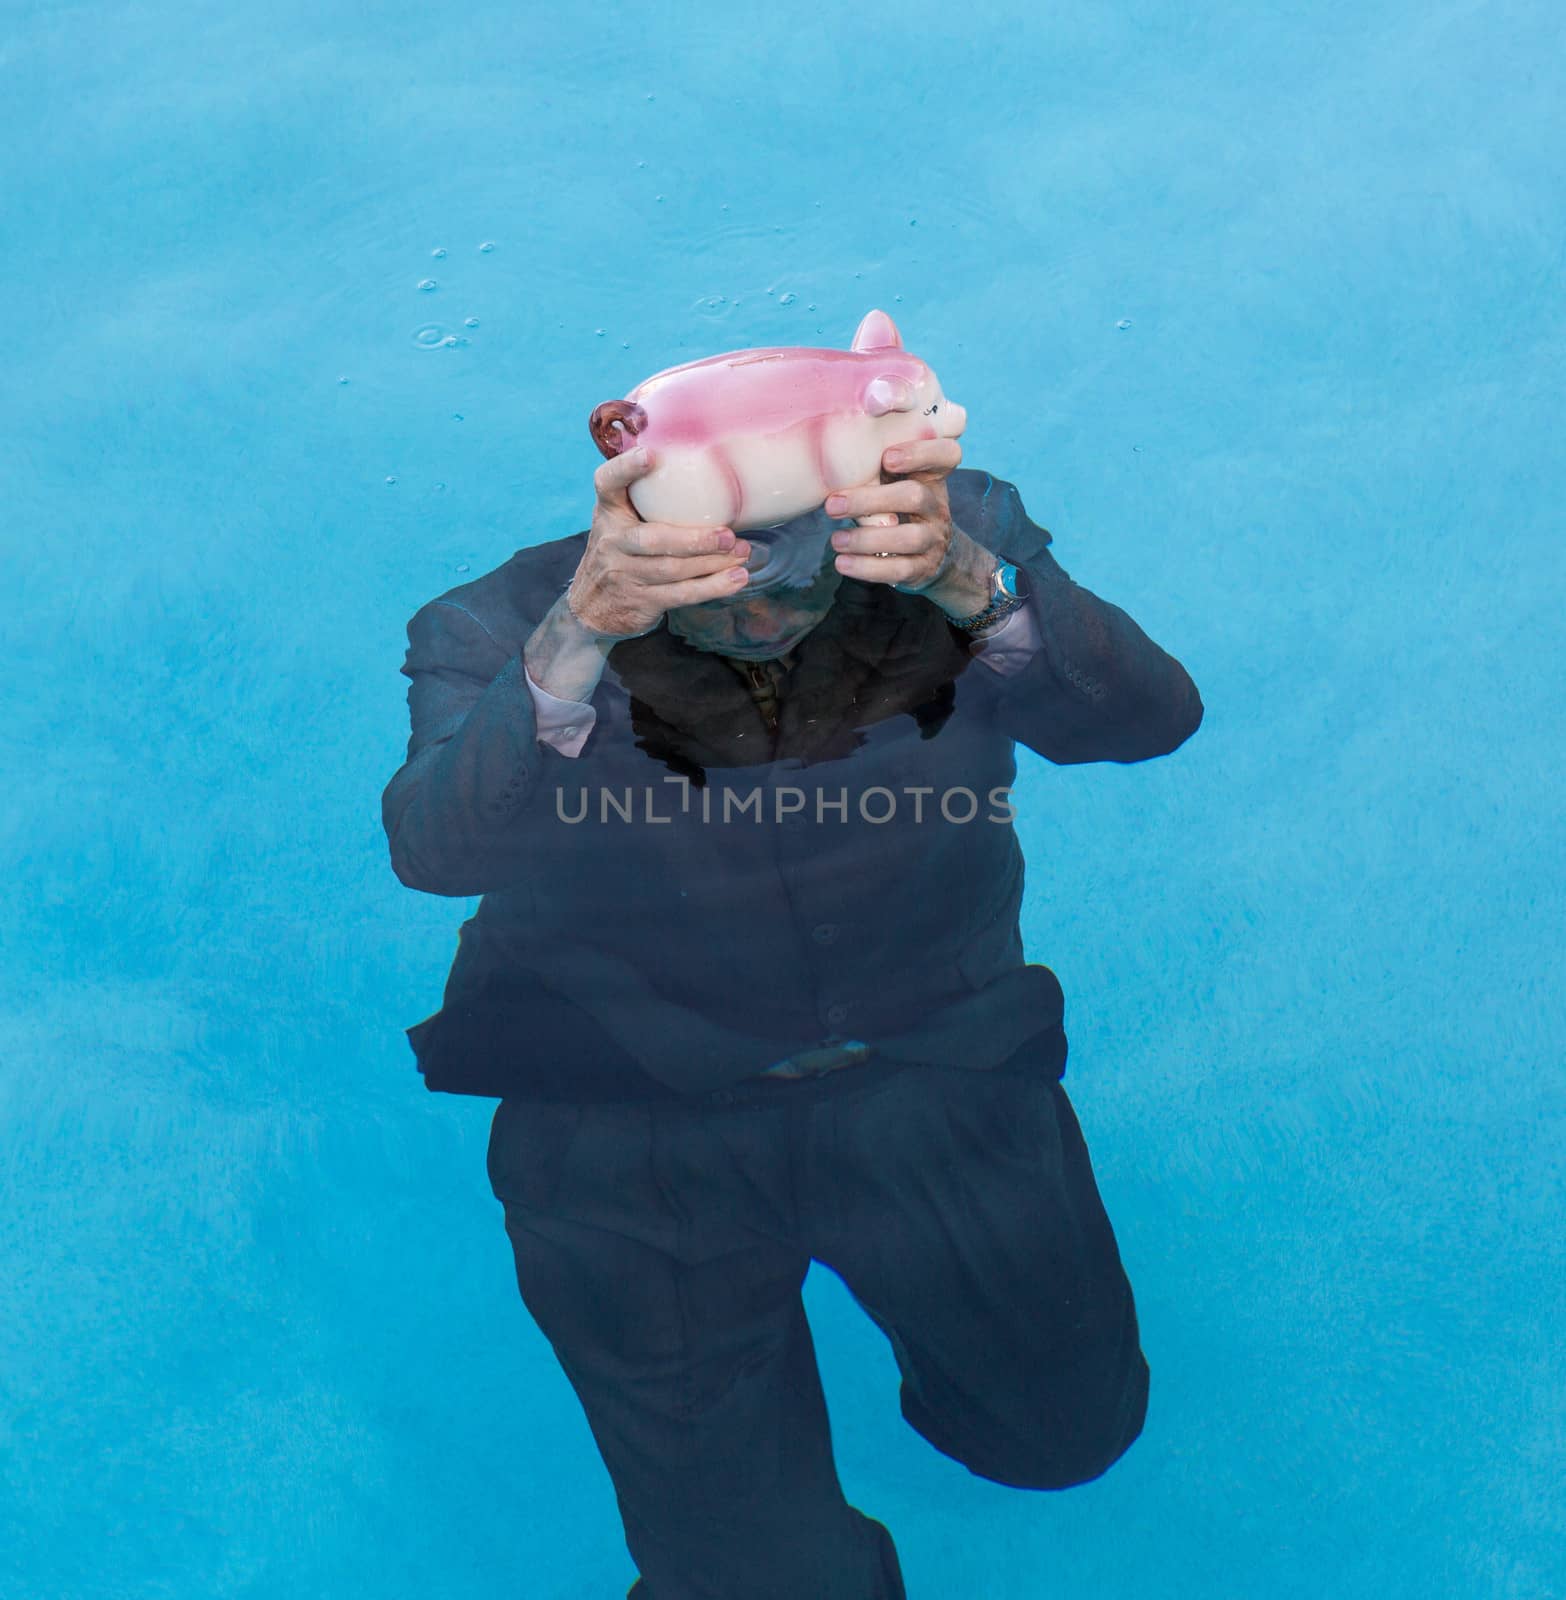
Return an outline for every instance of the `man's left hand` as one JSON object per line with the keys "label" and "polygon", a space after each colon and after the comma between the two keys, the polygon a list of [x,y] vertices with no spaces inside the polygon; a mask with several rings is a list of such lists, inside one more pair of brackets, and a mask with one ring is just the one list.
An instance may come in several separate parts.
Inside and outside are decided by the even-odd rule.
{"label": "man's left hand", "polygon": [[906,592],[923,594],[953,616],[969,615],[988,604],[994,558],[952,524],[946,480],[962,459],[960,445],[954,439],[934,439],[893,446],[882,455],[882,484],[832,492],[824,510],[832,517],[896,516],[895,525],[838,530],[832,537],[837,570],[846,577],[890,584]]}

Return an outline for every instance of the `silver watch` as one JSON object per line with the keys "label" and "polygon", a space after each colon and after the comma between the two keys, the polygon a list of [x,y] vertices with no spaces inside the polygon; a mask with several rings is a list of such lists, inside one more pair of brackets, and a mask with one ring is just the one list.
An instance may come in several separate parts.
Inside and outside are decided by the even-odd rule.
{"label": "silver watch", "polygon": [[1001,560],[993,570],[990,577],[990,599],[987,605],[976,612],[964,617],[951,619],[954,626],[964,631],[976,632],[992,626],[1024,605],[1027,597],[1025,581],[1015,565]]}

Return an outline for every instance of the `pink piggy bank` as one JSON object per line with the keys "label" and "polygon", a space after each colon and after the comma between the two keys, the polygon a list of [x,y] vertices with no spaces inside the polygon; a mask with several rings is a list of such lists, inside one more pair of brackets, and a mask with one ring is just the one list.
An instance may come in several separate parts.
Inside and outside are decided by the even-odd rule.
{"label": "pink piggy bank", "polygon": [[[600,403],[590,417],[592,438],[607,459],[637,445],[649,448],[655,469],[630,486],[630,499],[643,520],[680,524],[724,525],[739,531],[776,525],[820,506],[831,491],[881,482],[881,454],[892,445],[934,438],[958,438],[966,424],[965,409],[945,399],[937,377],[924,361],[904,351],[898,330],[886,314],[874,309],[862,319],[849,351],[794,347],[760,348],[718,355],[667,369],[643,381],[624,399]],[[860,518],[866,526],[893,523],[895,515]]]}

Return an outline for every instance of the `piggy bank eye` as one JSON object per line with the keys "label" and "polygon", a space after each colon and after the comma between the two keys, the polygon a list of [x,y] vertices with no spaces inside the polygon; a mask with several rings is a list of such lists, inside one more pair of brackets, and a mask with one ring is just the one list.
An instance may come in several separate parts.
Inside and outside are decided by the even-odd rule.
{"label": "piggy bank eye", "polygon": [[933,405],[923,414],[928,415],[933,415],[938,411],[939,407],[938,403]]}

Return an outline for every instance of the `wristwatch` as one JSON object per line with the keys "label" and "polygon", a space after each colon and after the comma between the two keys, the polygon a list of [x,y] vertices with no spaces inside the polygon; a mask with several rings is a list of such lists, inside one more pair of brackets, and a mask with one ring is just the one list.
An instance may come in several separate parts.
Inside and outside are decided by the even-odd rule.
{"label": "wristwatch", "polygon": [[991,598],[988,604],[980,610],[965,617],[950,619],[957,628],[969,632],[977,632],[992,626],[1023,606],[1027,599],[1025,582],[1015,565],[1002,561],[992,571],[990,579]]}

